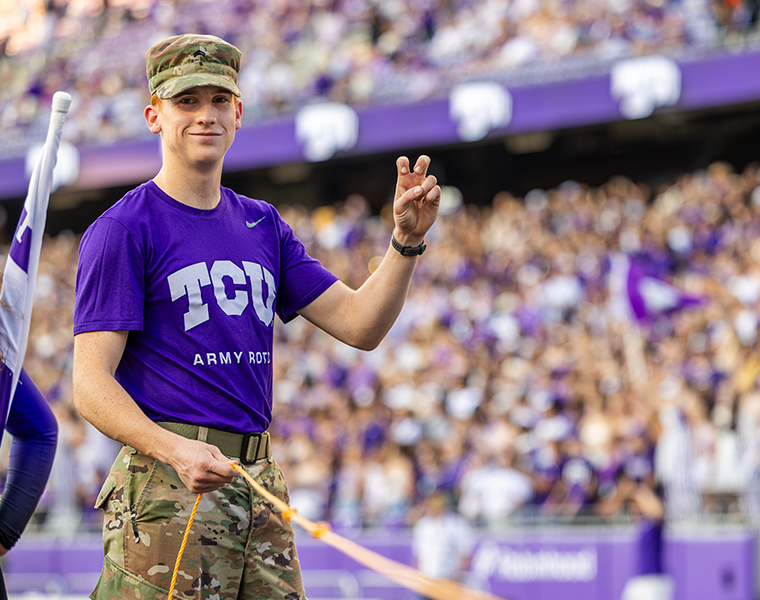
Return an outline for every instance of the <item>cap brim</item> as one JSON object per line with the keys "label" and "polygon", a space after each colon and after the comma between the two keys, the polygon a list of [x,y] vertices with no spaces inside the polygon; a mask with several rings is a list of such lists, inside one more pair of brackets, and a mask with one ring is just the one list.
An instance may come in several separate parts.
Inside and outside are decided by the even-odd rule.
{"label": "cap brim", "polygon": [[240,91],[236,84],[227,77],[209,73],[195,74],[175,77],[158,88],[155,92],[160,99],[168,99],[173,97],[182,92],[194,87],[207,86],[216,86],[229,91],[235,96],[240,97],[241,95]]}

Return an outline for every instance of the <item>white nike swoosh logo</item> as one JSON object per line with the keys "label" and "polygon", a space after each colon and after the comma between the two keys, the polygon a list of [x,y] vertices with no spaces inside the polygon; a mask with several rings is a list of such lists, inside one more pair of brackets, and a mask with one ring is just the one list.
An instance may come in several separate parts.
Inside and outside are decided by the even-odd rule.
{"label": "white nike swoosh logo", "polygon": [[246,221],[246,225],[248,228],[252,228],[254,227],[264,219],[264,217],[263,217],[253,223]]}

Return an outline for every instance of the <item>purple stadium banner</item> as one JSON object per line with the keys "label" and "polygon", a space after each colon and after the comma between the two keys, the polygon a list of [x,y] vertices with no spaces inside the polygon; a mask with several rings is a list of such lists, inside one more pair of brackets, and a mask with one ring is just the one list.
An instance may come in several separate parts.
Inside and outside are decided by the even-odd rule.
{"label": "purple stadium banner", "polygon": [[[515,531],[481,538],[476,546],[467,583],[511,600],[619,600],[626,583],[636,572],[636,532],[629,528],[570,531],[560,529]],[[743,530],[666,533],[663,551],[664,570],[674,579],[674,600],[754,600],[756,596],[756,537],[754,532]],[[50,545],[23,538],[5,560],[3,569],[10,593],[19,594],[38,591],[73,595],[89,593],[96,581],[102,562],[102,550],[99,541]],[[380,600],[416,600],[415,594],[370,571],[349,557],[299,531],[297,540],[307,593],[311,599],[330,598],[374,598]],[[354,539],[360,544],[404,564],[412,564],[410,537],[403,532],[385,536],[365,534]]]}
{"label": "purple stadium banner", "polygon": [[[334,156],[352,156],[412,148],[437,146],[519,134],[640,118],[663,111],[688,111],[760,100],[760,78],[747,76],[760,71],[760,50],[740,54],[718,52],[696,59],[675,60],[660,55],[622,60],[609,66],[609,72],[589,77],[535,85],[503,86],[495,81],[474,83],[469,91],[466,84],[446,98],[401,105],[379,106],[358,110],[335,103],[308,106],[295,116],[247,126],[240,130],[226,160],[226,170],[235,171],[309,161],[327,160]],[[160,166],[159,139],[154,137],[107,146],[80,147],[80,168],[78,180],[70,188],[82,190],[134,184],[152,177]],[[23,157],[0,162],[0,199],[22,197],[27,184]]]}

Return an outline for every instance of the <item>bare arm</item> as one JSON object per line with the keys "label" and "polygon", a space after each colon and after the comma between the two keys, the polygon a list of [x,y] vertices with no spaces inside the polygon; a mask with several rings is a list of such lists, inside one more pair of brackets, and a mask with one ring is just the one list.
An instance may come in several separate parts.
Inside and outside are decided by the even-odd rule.
{"label": "bare arm", "polygon": [[662,501],[652,488],[644,484],[638,484],[632,494],[632,498],[639,508],[643,515],[654,521],[663,522],[665,515],[665,508]]}
{"label": "bare arm", "polygon": [[[412,276],[418,257],[401,256],[390,244],[380,265],[357,291],[338,281],[310,304],[301,310],[300,314],[319,327],[345,343],[364,350],[371,350],[379,344],[393,325],[405,302]],[[437,217],[441,191],[434,176],[426,176],[430,159],[423,155],[418,159],[413,172],[406,157],[400,157],[397,161],[398,176],[394,201],[394,237],[403,246],[416,246],[420,244]]]}
{"label": "bare arm", "polygon": [[79,414],[107,436],[132,447],[175,468],[188,489],[193,493],[213,491],[232,481],[236,475],[228,460],[215,446],[184,438],[161,428],[150,420],[114,377],[115,372],[125,348],[128,332],[100,331],[80,334],[75,337],[73,370],[74,402]]}

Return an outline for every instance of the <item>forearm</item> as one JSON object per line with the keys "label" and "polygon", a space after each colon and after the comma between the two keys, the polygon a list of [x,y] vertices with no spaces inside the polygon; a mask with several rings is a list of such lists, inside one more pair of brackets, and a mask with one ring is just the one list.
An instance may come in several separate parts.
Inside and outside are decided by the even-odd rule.
{"label": "forearm", "polygon": [[11,445],[7,480],[0,506],[0,543],[4,549],[10,549],[21,535],[35,510],[47,483],[56,448],[55,436],[52,441],[14,438]]}
{"label": "forearm", "polygon": [[45,399],[23,370],[15,393],[6,425],[6,431],[13,436],[10,451],[6,485],[0,503],[0,555],[13,546],[23,531],[30,519],[46,486],[55,455],[57,440],[57,423]]}
{"label": "forearm", "polygon": [[356,292],[352,296],[348,307],[347,318],[355,323],[355,329],[359,334],[359,342],[361,346],[367,346],[371,349],[376,347],[385,337],[397,319],[406,301],[415,267],[421,258],[404,256],[390,246],[380,265]]}
{"label": "forearm", "polygon": [[[380,265],[358,289],[354,291],[339,282],[326,291],[321,297],[300,312],[303,316],[344,343],[363,350],[372,350],[379,345],[395,322],[405,302],[414,270],[419,258],[403,256],[389,245],[389,247]],[[398,240],[405,245],[411,245],[410,242]]]}

